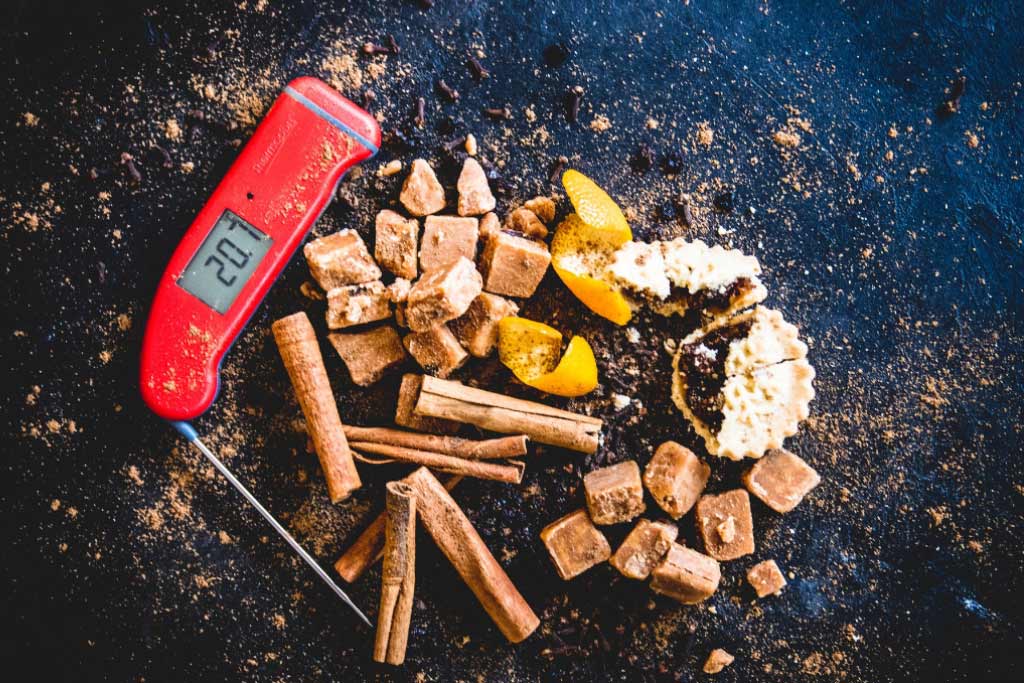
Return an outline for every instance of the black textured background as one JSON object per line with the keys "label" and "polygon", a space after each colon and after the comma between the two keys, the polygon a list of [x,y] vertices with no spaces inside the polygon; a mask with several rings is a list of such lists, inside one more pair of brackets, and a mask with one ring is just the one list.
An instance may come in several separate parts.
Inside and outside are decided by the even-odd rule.
{"label": "black textured background", "polygon": [[[738,660],[716,680],[1005,681],[1022,660],[1021,278],[1023,23],[1019,3],[785,2],[443,2],[426,11],[417,2],[325,2],[65,3],[7,2],[0,25],[0,208],[3,284],[3,471],[0,479],[3,670],[36,680],[170,680],[667,681],[704,678],[698,668],[711,647],[726,647]],[[427,128],[368,164],[423,155],[445,166],[439,142],[472,131],[501,171],[502,207],[547,190],[549,162],[563,153],[636,213],[631,225],[642,239],[683,234],[733,244],[760,256],[772,304],[801,326],[819,374],[812,418],[788,444],[821,471],[824,482],[801,507],[782,517],[756,503],[757,555],[724,565],[720,593],[700,607],[681,607],[602,566],[566,585],[558,580],[536,535],[546,522],[580,505],[579,476],[598,462],[647,457],[666,437],[700,445],[666,398],[669,361],[661,343],[685,334],[687,321],[638,319],[639,342],[584,311],[551,275],[524,314],[590,338],[599,352],[604,388],[572,406],[607,418],[607,445],[595,459],[548,451],[531,458],[523,491],[470,481],[456,495],[544,623],[519,647],[507,644],[435,548],[424,537],[408,663],[389,673],[369,662],[371,635],[171,430],[147,413],[136,395],[136,361],[146,309],[168,254],[251,130],[251,121],[290,77],[308,73],[334,80],[351,98],[373,88],[385,130],[406,129],[414,96],[427,97]],[[222,396],[197,425],[240,475],[322,561],[330,564],[379,507],[388,472],[373,472],[353,501],[333,509],[295,420],[299,415],[268,331],[271,320],[301,308],[320,318],[323,306],[298,294],[306,266],[291,264],[228,357]],[[369,172],[344,189],[358,206],[335,201],[317,231],[369,226],[372,214],[393,199],[400,178],[379,181]],[[389,420],[395,383],[359,391],[331,352],[327,361],[344,416],[362,424]],[[756,603],[742,576],[751,561],[773,556],[793,577],[783,594]],[[643,142],[660,155],[677,149],[685,164],[679,177],[630,169],[629,160]],[[693,193],[701,218],[692,231],[661,215],[659,207],[681,190]],[[476,363],[462,375],[501,388],[510,376],[494,362]],[[368,60],[357,47],[393,32],[402,54]],[[564,122],[562,96],[574,84],[586,89],[579,124]],[[968,79],[958,114],[942,116],[936,111],[957,76]],[[555,40],[571,45],[570,61],[555,70],[543,65],[542,49]],[[374,613],[378,569],[351,589],[357,602]],[[714,462],[713,491],[734,486],[742,467]],[[479,84],[467,73],[465,56],[479,49],[492,76]],[[463,94],[456,106],[438,101],[431,83],[441,75]],[[506,125],[484,119],[481,107],[508,105],[514,114]],[[779,129],[800,132],[799,148],[782,148],[770,138]],[[137,159],[143,179],[135,184],[119,160],[124,151]],[[709,211],[723,192],[735,198],[730,214]],[[202,108],[208,123],[186,127],[186,111]],[[715,133],[710,148],[695,141],[702,121]],[[165,138],[170,117],[185,129],[180,141]],[[336,64],[353,56],[362,84]],[[691,653],[682,646],[689,623],[699,628]],[[164,169],[153,143],[169,149],[173,168]],[[610,404],[615,391],[635,399],[620,411]],[[603,133],[588,126],[600,114],[612,123]]]}

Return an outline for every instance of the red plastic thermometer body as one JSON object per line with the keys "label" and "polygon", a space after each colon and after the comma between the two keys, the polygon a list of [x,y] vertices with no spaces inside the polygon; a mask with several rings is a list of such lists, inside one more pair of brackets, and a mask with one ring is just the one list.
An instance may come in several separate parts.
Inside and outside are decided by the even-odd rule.
{"label": "red plastic thermometer body", "polygon": [[187,231],[162,276],[149,314],[141,356],[141,392],[146,403],[155,413],[173,422],[187,421],[206,411],[217,395],[222,358],[332,197],[339,181],[350,167],[375,155],[380,144],[380,129],[372,116],[315,78],[298,78],[285,88]]}

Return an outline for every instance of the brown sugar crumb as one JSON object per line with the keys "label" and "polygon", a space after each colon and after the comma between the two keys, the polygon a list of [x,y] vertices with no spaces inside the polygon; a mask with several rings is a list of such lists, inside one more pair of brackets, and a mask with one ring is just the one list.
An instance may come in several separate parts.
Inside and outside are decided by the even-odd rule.
{"label": "brown sugar crumb", "polygon": [[286,624],[286,620],[284,616],[280,614],[275,613],[272,618],[273,623],[276,629],[283,630]]}
{"label": "brown sugar crumb", "polygon": [[131,465],[128,469],[127,474],[128,477],[135,485],[140,486],[144,485],[144,481],[142,478],[138,469],[135,465]]}
{"label": "brown sugar crumb", "polygon": [[176,119],[170,118],[166,120],[164,127],[164,132],[167,139],[174,141],[180,140],[182,136],[182,130]]}
{"label": "brown sugar crumb", "polygon": [[980,143],[979,137],[975,133],[971,131],[965,131],[964,135],[965,137],[965,142],[968,147],[972,149],[975,149],[979,147]]}
{"label": "brown sugar crumb", "polygon": [[50,508],[53,511],[58,511],[61,506],[61,501],[58,499],[53,499],[55,500],[51,501]]}
{"label": "brown sugar crumb", "polygon": [[233,543],[232,537],[225,531],[221,530],[222,531],[218,531],[218,541],[223,545],[229,545]]}
{"label": "brown sugar crumb", "polygon": [[696,138],[698,143],[708,149],[713,144],[714,138],[714,131],[707,122],[701,122],[697,127]]}
{"label": "brown sugar crumb", "polygon": [[704,672],[710,674],[715,674],[719,673],[732,663],[736,658],[725,650],[720,648],[715,648],[709,655],[703,667]]}
{"label": "brown sugar crumb", "polygon": [[775,132],[772,136],[772,140],[778,145],[782,147],[795,148],[799,146],[801,142],[801,138],[799,134],[789,131],[781,130]]}
{"label": "brown sugar crumb", "polygon": [[894,138],[898,137],[898,131],[895,126],[891,126],[888,130],[887,134],[889,138]]}
{"label": "brown sugar crumb", "polygon": [[22,119],[24,124],[29,127],[33,127],[37,126],[39,122],[39,118],[34,114],[30,112],[23,112]]}
{"label": "brown sugar crumb", "polygon": [[591,121],[589,125],[590,129],[595,132],[604,132],[608,130],[612,127],[612,123],[608,117],[604,115],[596,115]]}

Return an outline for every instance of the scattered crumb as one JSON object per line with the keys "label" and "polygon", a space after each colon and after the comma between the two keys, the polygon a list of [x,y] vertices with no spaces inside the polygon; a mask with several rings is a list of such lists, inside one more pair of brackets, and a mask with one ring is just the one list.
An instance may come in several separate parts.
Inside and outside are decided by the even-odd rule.
{"label": "scattered crumb", "polygon": [[596,115],[589,124],[590,130],[597,132],[604,132],[608,130],[612,127],[612,123],[608,117],[604,115]]}

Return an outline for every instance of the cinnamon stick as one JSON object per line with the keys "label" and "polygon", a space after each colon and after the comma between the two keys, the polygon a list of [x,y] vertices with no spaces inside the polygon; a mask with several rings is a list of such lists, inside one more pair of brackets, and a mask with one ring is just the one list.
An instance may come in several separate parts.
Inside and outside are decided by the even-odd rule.
{"label": "cinnamon stick", "polygon": [[[382,558],[385,544],[385,532],[387,515],[386,511],[382,511],[364,530],[349,549],[335,562],[334,569],[343,579],[350,583],[354,583],[374,564]],[[445,488],[450,492],[463,478],[458,476],[448,477],[444,484]]]}
{"label": "cinnamon stick", "polygon": [[272,329],[278,348],[306,420],[307,428],[323,470],[330,499],[334,504],[348,498],[361,484],[345,435],[314,330],[305,313],[300,312],[273,322]]}
{"label": "cinnamon stick", "polygon": [[381,594],[373,656],[373,660],[399,666],[404,662],[411,616],[415,579],[415,544],[416,498],[413,488],[400,480],[386,484],[386,522],[384,558]]}
{"label": "cinnamon stick", "polygon": [[458,421],[475,425],[481,428],[501,433],[520,433],[538,442],[590,454],[597,450],[602,423],[600,419],[555,408],[538,403],[466,386],[457,382],[424,375],[414,412],[419,415]]}
{"label": "cinnamon stick", "polygon": [[518,643],[530,635],[539,625],[539,619],[513,584],[484,543],[472,524],[441,484],[427,468],[421,467],[404,479],[415,491],[420,520],[434,541],[455,568],[503,634],[513,643]]}
{"label": "cinnamon stick", "polygon": [[[410,463],[429,467],[434,470],[464,476],[515,484],[521,483],[525,468],[523,461],[513,460],[500,462],[469,460],[445,454],[374,443],[350,442],[355,456],[360,462],[372,465],[387,464],[398,462]],[[383,456],[383,459],[366,457],[367,453]]]}
{"label": "cinnamon stick", "polygon": [[436,452],[468,459],[494,459],[521,456],[527,453],[527,438],[524,434],[484,440],[476,440],[379,427],[362,427],[346,425],[344,429],[349,442],[366,442]]}

